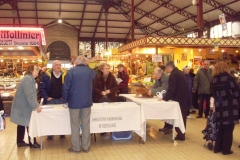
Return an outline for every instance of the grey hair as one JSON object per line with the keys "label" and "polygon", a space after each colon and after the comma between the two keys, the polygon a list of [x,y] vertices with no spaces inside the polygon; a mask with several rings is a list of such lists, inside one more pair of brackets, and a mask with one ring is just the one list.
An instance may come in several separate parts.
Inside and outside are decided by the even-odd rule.
{"label": "grey hair", "polygon": [[86,57],[85,57],[82,55],[81,55],[77,57],[75,61],[76,63],[76,65],[83,64],[87,65],[85,64],[87,64],[87,60]]}
{"label": "grey hair", "polygon": [[56,60],[55,59],[52,63],[52,67],[53,66],[58,62],[62,63],[60,62],[62,61]]}
{"label": "grey hair", "polygon": [[210,61],[209,60],[205,60],[204,63],[210,64]]}
{"label": "grey hair", "polygon": [[163,73],[163,70],[160,68],[158,67],[154,69],[154,72],[161,73]]}
{"label": "grey hair", "polygon": [[173,61],[170,61],[166,63],[166,67],[176,68],[175,67],[175,65]]}

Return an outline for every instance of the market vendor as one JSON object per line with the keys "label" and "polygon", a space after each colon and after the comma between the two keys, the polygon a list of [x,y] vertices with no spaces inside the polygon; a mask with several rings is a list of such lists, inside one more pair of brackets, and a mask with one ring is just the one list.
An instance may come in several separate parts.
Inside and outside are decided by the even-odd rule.
{"label": "market vendor", "polygon": [[124,69],[125,69],[124,65],[123,64],[119,64],[117,67],[118,67],[117,81],[119,92],[119,94],[127,94],[128,92],[128,86],[129,76]]}
{"label": "market vendor", "polygon": [[153,89],[150,89],[148,94],[151,96],[155,96],[157,92],[161,92],[162,90],[166,90],[167,92],[168,87],[168,83],[169,75],[166,73],[160,68],[155,68],[154,71],[155,84],[154,85],[152,88]]}

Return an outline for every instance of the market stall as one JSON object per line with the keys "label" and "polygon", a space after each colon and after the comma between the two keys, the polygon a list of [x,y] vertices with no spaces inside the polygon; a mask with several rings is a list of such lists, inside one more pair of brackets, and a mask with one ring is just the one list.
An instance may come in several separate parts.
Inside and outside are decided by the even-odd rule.
{"label": "market stall", "polygon": [[10,114],[11,103],[16,91],[17,86],[20,80],[23,75],[23,71],[26,70],[27,66],[31,64],[36,64],[39,66],[43,66],[43,57],[42,59],[43,51],[43,46],[46,45],[44,31],[42,28],[35,28],[13,27],[0,27],[0,38],[1,36],[0,44],[0,90],[1,96],[5,105],[6,114]]}

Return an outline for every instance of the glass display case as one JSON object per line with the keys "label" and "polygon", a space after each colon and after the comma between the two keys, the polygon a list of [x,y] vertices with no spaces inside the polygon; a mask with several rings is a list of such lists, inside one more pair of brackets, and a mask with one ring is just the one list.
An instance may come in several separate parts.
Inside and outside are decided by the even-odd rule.
{"label": "glass display case", "polygon": [[18,84],[20,80],[20,78],[13,78],[3,77],[5,78],[0,78],[0,90],[1,96],[3,101],[12,101],[14,96],[15,96],[15,94]]}

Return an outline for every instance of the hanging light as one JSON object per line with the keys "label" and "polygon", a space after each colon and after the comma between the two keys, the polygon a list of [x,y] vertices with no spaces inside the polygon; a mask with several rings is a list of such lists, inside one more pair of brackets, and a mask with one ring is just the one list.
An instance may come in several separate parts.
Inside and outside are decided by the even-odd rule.
{"label": "hanging light", "polygon": [[62,19],[58,19],[58,23],[62,23]]}

